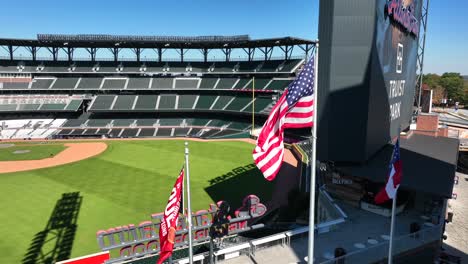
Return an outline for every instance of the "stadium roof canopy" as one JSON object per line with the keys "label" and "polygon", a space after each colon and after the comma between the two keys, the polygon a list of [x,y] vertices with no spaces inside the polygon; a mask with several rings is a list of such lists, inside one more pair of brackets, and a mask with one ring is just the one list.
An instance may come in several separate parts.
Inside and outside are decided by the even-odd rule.
{"label": "stadium roof canopy", "polygon": [[38,34],[36,39],[14,39],[0,38],[0,46],[4,46],[9,51],[11,60],[13,57],[13,53],[16,47],[24,47],[31,52],[34,61],[36,57],[36,52],[38,48],[47,48],[52,54],[55,61],[59,49],[63,49],[69,55],[69,60],[73,60],[73,50],[77,48],[82,48],[87,49],[93,61],[96,49],[104,48],[109,49],[113,52],[117,61],[119,49],[132,49],[135,53],[138,61],[142,49],[155,49],[160,53],[165,49],[174,49],[179,50],[183,61],[183,56],[184,50],[191,49],[196,49],[204,53],[206,59],[209,50],[218,49],[223,51],[226,56],[226,60],[230,60],[230,54],[232,49],[243,49],[249,58],[253,58],[254,50],[258,50],[264,54],[267,61],[271,56],[272,50],[275,46],[279,48],[284,52],[286,60],[290,56],[293,47],[300,47],[307,55],[317,42],[315,41],[291,37],[260,39],[251,39],[248,35],[228,36],[198,36],[194,37],[174,36],[149,36],[127,35],[80,34],[76,35],[58,34]]}

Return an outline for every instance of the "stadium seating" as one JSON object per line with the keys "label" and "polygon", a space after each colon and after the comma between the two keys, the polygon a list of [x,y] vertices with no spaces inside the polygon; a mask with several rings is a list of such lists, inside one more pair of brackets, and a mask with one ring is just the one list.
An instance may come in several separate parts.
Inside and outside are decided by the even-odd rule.
{"label": "stadium seating", "polygon": [[234,85],[237,81],[239,79],[235,78],[220,78],[219,81],[216,86],[215,89],[232,89]]}
{"label": "stadium seating", "polygon": [[36,78],[32,81],[31,89],[48,89],[51,87],[55,80],[55,78],[46,78],[42,79]]}
{"label": "stadium seating", "polygon": [[65,78],[57,78],[56,80],[51,88],[54,89],[74,89],[79,79],[80,78],[71,78],[67,77]]}
{"label": "stadium seating", "polygon": [[163,110],[168,110],[175,109],[176,103],[176,95],[162,95],[159,97],[158,108],[158,109]]}
{"label": "stadium seating", "polygon": [[103,95],[101,96],[97,96],[92,104],[89,109],[90,110],[110,110],[113,105],[113,103],[116,98],[116,96],[110,95]]}
{"label": "stadium seating", "polygon": [[76,89],[98,89],[101,87],[102,79],[103,78],[89,77],[83,77],[79,79],[79,82]]}
{"label": "stadium seating", "polygon": [[175,89],[197,89],[199,84],[200,79],[198,78],[178,78],[176,79],[175,80]]}
{"label": "stadium seating", "polygon": [[193,109],[195,101],[196,101],[197,97],[196,95],[179,95],[178,105],[177,109]]}
{"label": "stadium seating", "polygon": [[26,139],[24,138],[38,139],[49,138],[53,134],[57,132],[59,127],[63,125],[66,119],[25,119],[21,120],[0,120],[0,139]]}
{"label": "stadium seating", "polygon": [[126,95],[124,96],[117,96],[117,99],[116,99],[112,108],[112,110],[129,110],[133,109],[133,107],[136,97],[135,95]]}
{"label": "stadium seating", "polygon": [[103,83],[101,87],[101,89],[124,89],[126,88],[126,84],[128,80],[127,78],[120,78],[116,79],[112,78],[104,78]]}
{"label": "stadium seating", "polygon": [[219,79],[220,78],[212,78],[208,77],[206,78],[202,78],[200,84],[199,88],[202,89],[213,89],[217,83]]}
{"label": "stadium seating", "polygon": [[173,87],[173,78],[153,78],[152,80],[151,89],[172,89]]}
{"label": "stadium seating", "polygon": [[[227,137],[244,133],[249,131],[251,124],[242,120],[249,116],[252,109],[263,118],[269,113],[279,92],[285,89],[294,77],[294,70],[298,68],[304,60],[295,60],[249,61],[185,62],[127,61],[120,62],[108,61],[44,61],[40,62],[28,61],[0,61],[0,73],[6,73],[25,76],[20,82],[0,82],[0,93],[18,95],[18,99],[3,100],[0,94],[0,113],[7,115],[36,115],[51,117],[59,115],[70,117],[59,124],[60,129],[43,126],[33,127],[25,123],[26,127],[4,129],[1,136],[39,138],[54,135],[58,137],[146,137],[193,136],[210,138]],[[259,91],[252,102],[253,77],[255,77],[255,89]],[[38,99],[40,94],[48,94],[44,98]]]}
{"label": "stadium seating", "polygon": [[152,79],[148,78],[129,78],[127,89],[147,89],[149,88],[150,80]]}
{"label": "stadium seating", "polygon": [[138,96],[135,106],[134,110],[152,110],[156,109],[157,99],[158,101],[158,96],[156,95],[141,95],[143,96]]}

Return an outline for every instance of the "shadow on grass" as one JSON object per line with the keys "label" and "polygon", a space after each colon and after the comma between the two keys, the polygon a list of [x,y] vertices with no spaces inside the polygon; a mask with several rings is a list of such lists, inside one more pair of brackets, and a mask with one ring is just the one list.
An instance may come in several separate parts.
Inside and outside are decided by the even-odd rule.
{"label": "shadow on grass", "polygon": [[44,230],[37,233],[34,237],[27,252],[22,261],[23,264],[28,264],[41,263],[45,264],[54,263],[58,261],[69,259],[71,254],[74,239],[77,227],[77,221],[82,199],[78,192],[72,193],[64,193],[61,198],[57,202],[55,207]]}
{"label": "shadow on grass", "polygon": [[223,200],[227,201],[231,206],[231,212],[240,207],[244,198],[248,195],[253,194],[259,197],[261,202],[266,205],[269,211],[283,207],[287,207],[291,206],[291,195],[296,194],[299,180],[298,169],[285,162],[284,162],[275,180],[271,181],[267,181],[262,174],[254,164],[250,164],[236,168],[224,174],[209,180],[210,185],[204,189],[215,202]]}
{"label": "shadow on grass", "polygon": [[231,207],[231,212],[242,206],[243,199],[248,195],[253,194],[259,197],[261,202],[264,203],[271,199],[274,184],[265,180],[262,174],[254,164],[250,164],[238,167],[224,174],[209,180],[210,186],[206,187],[205,190],[214,202],[223,200],[228,202]]}

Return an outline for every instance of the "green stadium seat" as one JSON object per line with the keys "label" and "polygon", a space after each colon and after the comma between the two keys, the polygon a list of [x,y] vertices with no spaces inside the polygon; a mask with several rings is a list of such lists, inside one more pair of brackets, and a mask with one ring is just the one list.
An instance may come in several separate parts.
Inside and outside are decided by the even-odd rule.
{"label": "green stadium seat", "polygon": [[125,85],[127,80],[125,79],[106,79],[105,77],[102,87],[102,89],[118,89],[120,90],[125,88]]}
{"label": "green stadium seat", "polygon": [[79,127],[86,122],[86,120],[78,119],[70,119],[66,121],[62,127]]}
{"label": "green stadium seat", "polygon": [[135,119],[114,119],[113,126],[118,127],[127,127],[131,125],[133,122],[134,124]]}
{"label": "green stadium seat", "polygon": [[112,120],[110,119],[89,119],[87,123],[85,124],[89,127],[105,127],[109,124],[110,124]]}
{"label": "green stadium seat", "polygon": [[209,129],[211,130],[205,132],[200,136],[204,138],[205,138],[213,136],[213,135],[218,133],[221,131],[217,129]]}
{"label": "green stadium seat", "polygon": [[90,111],[95,110],[110,110],[111,107],[115,97],[117,97],[113,95],[100,95],[99,97],[98,95],[94,102],[89,109]]}
{"label": "green stadium seat", "polygon": [[185,79],[177,78],[179,79],[175,79],[175,88],[178,89],[197,89],[198,83],[199,83],[199,79],[193,79],[183,78]]}
{"label": "green stadium seat", "polygon": [[235,97],[231,96],[219,96],[218,100],[215,102],[212,108],[212,109],[221,110]]}
{"label": "green stadium seat", "polygon": [[172,128],[158,128],[156,136],[159,137],[170,137],[172,132]]}
{"label": "green stadium seat", "polygon": [[202,128],[192,128],[189,133],[188,135],[191,137],[193,137],[197,135],[197,133],[199,133],[201,129]]}
{"label": "green stadium seat", "polygon": [[262,72],[277,72],[278,66],[284,61],[278,60],[273,60],[269,61],[263,61],[262,67],[261,67],[259,71]]}
{"label": "green stadium seat", "polygon": [[63,77],[65,78],[57,78],[57,79],[54,84],[53,83],[52,89],[74,89],[74,88],[77,83],[79,78]]}
{"label": "green stadium seat", "polygon": [[290,72],[300,64],[302,60],[298,59],[293,59],[295,60],[288,60],[284,61],[284,64],[278,70],[282,72]]}
{"label": "green stadium seat", "polygon": [[174,131],[174,136],[179,137],[183,137],[187,136],[188,131],[189,133],[190,128],[175,128]]}
{"label": "green stadium seat", "polygon": [[71,102],[66,106],[64,110],[69,111],[77,111],[80,106],[81,106],[82,102],[82,100],[71,100]]}
{"label": "green stadium seat", "polygon": [[193,120],[191,125],[194,126],[206,126],[206,124],[212,119],[197,118]]}
{"label": "green stadium seat", "polygon": [[86,129],[83,134],[84,135],[95,135],[97,131],[97,129]]}
{"label": "green stadium seat", "polygon": [[107,135],[109,133],[110,129],[102,128],[98,129],[98,130],[96,134],[99,135]]}
{"label": "green stadium seat", "polygon": [[48,110],[55,111],[64,110],[64,109],[66,106],[66,104],[42,104],[39,109],[39,110],[43,111]]}
{"label": "green stadium seat", "polygon": [[54,80],[55,79],[34,79],[32,82],[31,90],[32,89],[49,89],[49,88],[52,84]]}
{"label": "green stadium seat", "polygon": [[237,84],[235,85],[234,89],[243,89],[245,85],[246,87],[247,83],[251,82],[252,79],[250,78],[241,78]]}
{"label": "green stadium seat", "polygon": [[20,104],[18,108],[18,111],[29,111],[38,110],[40,106],[40,104]]}
{"label": "green stadium seat", "polygon": [[[226,108],[225,110],[228,111],[240,111],[248,105],[252,100],[252,98],[248,97],[236,97]],[[247,111],[252,108],[250,106],[249,109],[243,110],[246,111]]]}
{"label": "green stadium seat", "polygon": [[153,137],[155,130],[154,128],[142,128],[140,131],[139,135],[137,136],[142,137]]}
{"label": "green stadium seat", "polygon": [[122,132],[121,137],[135,137],[137,134],[139,129],[134,129],[128,128],[126,129]]}
{"label": "green stadium seat", "polygon": [[123,131],[121,130],[124,130],[119,128],[115,129],[114,128],[110,130],[108,134],[111,137],[119,137],[119,134]]}
{"label": "green stadium seat", "polygon": [[246,123],[241,122],[237,122],[233,121],[228,127],[230,129],[244,130],[245,129],[251,125]]}
{"label": "green stadium seat", "polygon": [[215,85],[218,80],[218,78],[213,78],[205,77],[201,80],[199,89],[213,89]]}
{"label": "green stadium seat", "polygon": [[276,80],[274,79],[267,88],[269,90],[285,90],[292,81],[293,80]]}
{"label": "green stadium seat", "polygon": [[180,126],[180,125],[182,122],[182,120],[180,119],[169,118],[165,118],[163,119],[159,119],[159,125],[162,126]]}
{"label": "green stadium seat", "polygon": [[29,83],[25,82],[15,82],[11,83],[3,83],[3,89],[22,89],[20,90],[28,89]]}
{"label": "green stadium seat", "polygon": [[251,82],[246,88],[248,89],[252,89],[253,85],[255,85],[255,90],[264,90],[267,85],[271,80],[270,78],[255,78],[255,83]]}
{"label": "green stadium seat", "polygon": [[175,109],[175,105],[176,97],[175,95],[161,95],[160,98],[158,108],[160,110],[164,110]]}
{"label": "green stadium seat", "polygon": [[16,109],[17,105],[15,104],[3,104],[5,105],[0,105],[0,111],[16,111]]}
{"label": "green stadium seat", "polygon": [[137,121],[137,125],[140,126],[153,126],[157,121],[157,119],[138,119]]}
{"label": "green stadium seat", "polygon": [[133,78],[130,78],[128,84],[127,89],[147,89],[149,88],[150,78],[142,78],[137,77]]}
{"label": "green stadium seat", "polygon": [[172,89],[173,85],[173,78],[153,78],[152,84],[151,85],[151,89]]}
{"label": "green stadium seat", "polygon": [[[273,100],[270,98],[272,97],[257,97],[254,103],[255,103],[255,112],[258,113],[262,111],[269,105],[273,103]],[[250,110],[251,108],[248,110]]]}
{"label": "green stadium seat", "polygon": [[158,97],[157,95],[139,95],[135,106],[135,110],[155,110]]}
{"label": "green stadium seat", "polygon": [[192,109],[194,105],[195,101],[197,97],[197,95],[179,95],[178,108],[179,109]]}
{"label": "green stadium seat", "polygon": [[136,97],[135,95],[118,95],[117,98],[113,107],[112,110],[132,110]]}
{"label": "green stadium seat", "polygon": [[198,110],[208,109],[210,108],[217,97],[218,96],[206,95],[200,95],[196,106],[195,109]]}
{"label": "green stadium seat", "polygon": [[99,89],[100,86],[102,81],[102,78],[90,77],[82,77],[79,82],[77,89]]}
{"label": "green stadium seat", "polygon": [[220,78],[220,80],[215,88],[216,89],[232,89],[237,80],[237,78]]}

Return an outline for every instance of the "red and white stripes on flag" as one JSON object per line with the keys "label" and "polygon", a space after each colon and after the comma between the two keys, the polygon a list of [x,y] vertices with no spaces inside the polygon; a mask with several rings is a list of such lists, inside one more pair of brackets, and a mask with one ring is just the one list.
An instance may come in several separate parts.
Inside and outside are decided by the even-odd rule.
{"label": "red and white stripes on flag", "polygon": [[184,169],[182,169],[171,192],[167,205],[165,209],[163,218],[161,221],[159,230],[160,250],[160,255],[157,263],[160,264],[165,260],[172,255],[174,244],[177,225],[179,214],[179,210],[181,203],[182,186],[183,182],[184,174]]}
{"label": "red and white stripes on flag", "polygon": [[299,128],[310,127],[313,125],[314,101],[313,91],[314,81],[314,61],[312,58],[306,65],[295,81],[290,84],[272,110],[259,135],[253,153],[253,158],[257,166],[262,172],[265,178],[270,181],[274,179],[279,171],[283,160],[284,152],[284,147],[283,143],[284,137],[284,129],[289,128]]}
{"label": "red and white stripes on flag", "polygon": [[390,171],[388,179],[386,185],[376,196],[374,200],[375,204],[380,204],[395,198],[397,190],[400,186],[402,174],[402,163],[400,157],[399,139],[395,144],[390,167]]}

